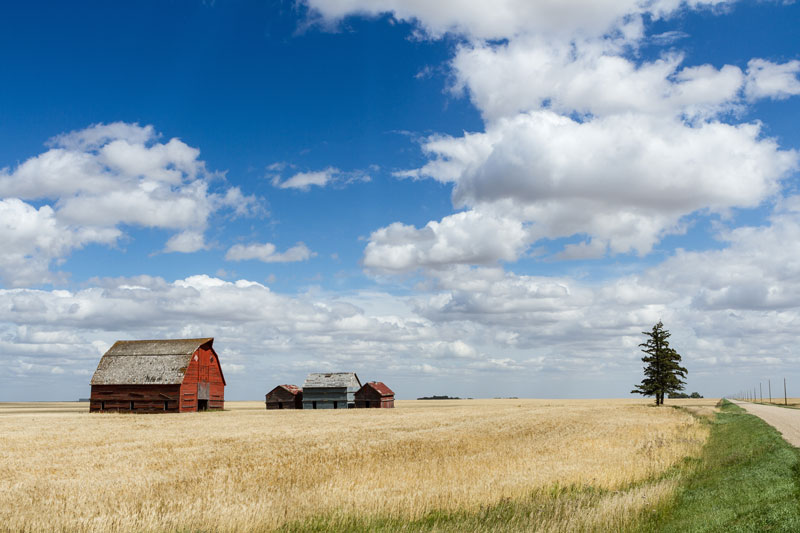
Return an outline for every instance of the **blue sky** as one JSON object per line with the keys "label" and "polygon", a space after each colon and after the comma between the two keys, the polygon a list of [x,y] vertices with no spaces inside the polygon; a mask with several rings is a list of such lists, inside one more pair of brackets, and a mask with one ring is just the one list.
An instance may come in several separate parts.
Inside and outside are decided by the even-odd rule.
{"label": "blue sky", "polygon": [[800,318],[800,202],[797,195],[799,62],[796,32],[800,11],[796,2],[602,0],[465,2],[307,0],[296,2],[141,2],[133,4],[29,2],[4,6],[0,18],[0,235],[5,245],[0,257],[0,400],[69,399],[87,395],[89,379],[102,352],[116,339],[214,336],[229,381],[228,399],[255,399],[278,383],[299,383],[310,370],[357,371],[363,380],[384,380],[404,399],[422,395],[595,397],[624,396],[640,378],[639,333],[663,319],[689,371],[689,390],[722,395],[770,378],[800,379],[794,347]]}

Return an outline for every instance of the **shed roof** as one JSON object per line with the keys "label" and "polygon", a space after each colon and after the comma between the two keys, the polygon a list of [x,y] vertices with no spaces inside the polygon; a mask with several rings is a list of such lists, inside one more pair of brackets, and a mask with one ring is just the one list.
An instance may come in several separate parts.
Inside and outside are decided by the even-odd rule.
{"label": "shed roof", "polygon": [[345,388],[357,390],[362,386],[357,376],[354,372],[338,372],[336,373],[310,373],[307,377],[302,388]]}
{"label": "shed roof", "polygon": [[122,341],[118,341],[103,355],[91,380],[91,385],[164,384],[179,384],[183,382],[184,375],[193,354],[199,347],[207,343],[213,343],[213,337],[193,339]]}
{"label": "shed roof", "polygon": [[394,396],[394,392],[387,386],[382,382],[378,382],[372,381],[374,382],[369,382],[364,385],[364,387],[370,387],[380,394],[382,396]]}
{"label": "shed roof", "polygon": [[269,392],[273,392],[276,390],[280,388],[284,389],[294,395],[296,395],[302,392],[302,389],[295,385],[286,384],[282,385],[279,385],[276,387],[271,391]]}

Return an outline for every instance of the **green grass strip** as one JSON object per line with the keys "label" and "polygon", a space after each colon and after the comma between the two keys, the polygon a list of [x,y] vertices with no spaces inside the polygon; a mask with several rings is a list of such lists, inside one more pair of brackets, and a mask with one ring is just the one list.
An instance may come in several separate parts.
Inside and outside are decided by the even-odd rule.
{"label": "green grass strip", "polygon": [[712,424],[712,431],[699,462],[680,490],[674,505],[662,511],[652,522],[643,527],[642,531],[685,532],[730,532],[779,531],[800,532],[800,451],[787,443],[776,430],[759,418],[726,401]]}

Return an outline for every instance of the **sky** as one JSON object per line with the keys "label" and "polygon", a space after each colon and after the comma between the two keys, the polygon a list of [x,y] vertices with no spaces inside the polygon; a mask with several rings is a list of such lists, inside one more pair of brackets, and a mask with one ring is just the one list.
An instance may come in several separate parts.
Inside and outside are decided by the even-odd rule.
{"label": "sky", "polygon": [[639,345],[655,323],[662,320],[688,371],[687,388],[712,398],[771,383],[774,395],[786,377],[790,395],[800,395],[800,132],[796,126],[800,110],[800,4],[776,0],[439,0],[156,1],[67,3],[31,1],[0,6],[0,401],[69,400],[85,397],[100,356],[117,340],[212,337],[225,373],[228,400],[257,400],[279,383],[301,384],[308,372],[355,371],[363,381],[384,381],[404,400],[420,396],[593,398],[626,397],[643,376]]}

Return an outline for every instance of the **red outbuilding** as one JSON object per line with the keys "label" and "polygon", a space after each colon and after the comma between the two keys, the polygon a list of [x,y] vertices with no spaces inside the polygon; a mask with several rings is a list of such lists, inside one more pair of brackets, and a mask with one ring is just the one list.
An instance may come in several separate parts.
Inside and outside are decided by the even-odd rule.
{"label": "red outbuilding", "polygon": [[193,339],[118,341],[103,355],[91,380],[90,412],[112,411],[117,412],[189,412],[224,408],[224,393],[225,381],[218,356],[213,347],[213,338]]}
{"label": "red outbuilding", "polygon": [[394,408],[394,392],[383,383],[374,381],[364,384],[355,394],[355,408]]}
{"label": "red outbuilding", "polygon": [[303,409],[302,401],[303,393],[301,388],[295,385],[285,385],[278,386],[266,394],[266,409]]}

